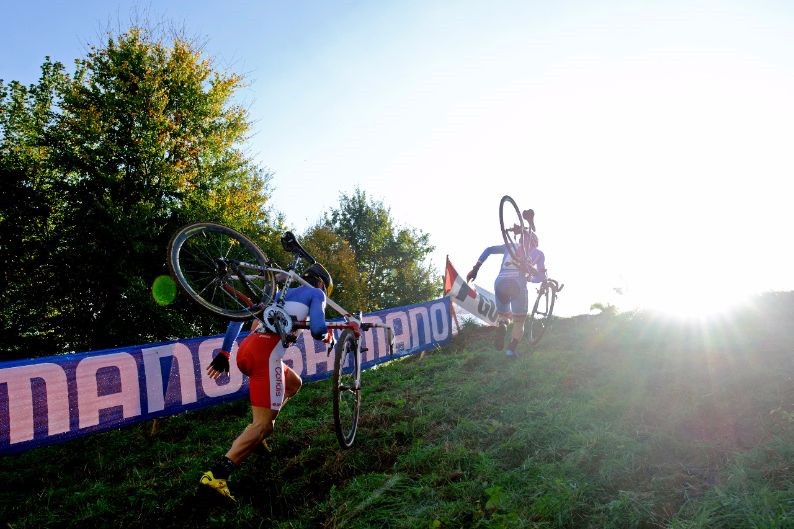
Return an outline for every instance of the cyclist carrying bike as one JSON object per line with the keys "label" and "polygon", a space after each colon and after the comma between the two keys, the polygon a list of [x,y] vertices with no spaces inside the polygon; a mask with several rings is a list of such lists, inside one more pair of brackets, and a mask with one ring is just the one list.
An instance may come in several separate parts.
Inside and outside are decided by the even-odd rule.
{"label": "cyclist carrying bike", "polygon": [[[514,246],[516,253],[525,266],[513,260],[506,244],[487,247],[480,256],[472,269],[467,275],[467,281],[474,281],[482,264],[492,254],[503,254],[500,271],[494,283],[498,322],[494,339],[497,350],[503,350],[508,322],[513,321],[511,339],[505,351],[506,356],[511,357],[516,354],[517,345],[523,336],[529,306],[527,282],[540,283],[546,278],[545,255],[538,247],[538,237],[531,228],[520,235],[518,244]],[[535,216],[531,209],[524,212],[524,218]]]}
{"label": "cyclist carrying bike", "polygon": [[[279,335],[274,333],[256,331],[256,319],[251,332],[240,344],[237,355],[237,365],[241,372],[249,377],[249,393],[253,420],[233,442],[230,449],[207,471],[201,475],[200,485],[234,501],[227,482],[232,471],[261,446],[267,447],[264,441],[272,433],[277,415],[287,400],[296,394],[302,385],[301,377],[282,361],[286,350]],[[309,319],[309,329],[313,338],[332,344],[334,335],[327,327],[324,314],[327,300],[333,289],[333,281],[327,270],[319,263],[314,263],[303,272],[303,277],[311,286],[304,285],[290,289],[286,294],[284,309],[298,321]],[[242,328],[242,322],[233,322],[229,324],[221,349],[207,368],[209,378],[216,379],[223,373],[229,371],[230,351]]]}

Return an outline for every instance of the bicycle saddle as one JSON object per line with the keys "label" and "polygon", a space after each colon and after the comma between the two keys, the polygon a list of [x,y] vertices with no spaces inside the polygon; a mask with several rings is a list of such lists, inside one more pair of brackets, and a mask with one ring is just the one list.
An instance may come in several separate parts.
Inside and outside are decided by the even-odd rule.
{"label": "bicycle saddle", "polygon": [[293,254],[298,255],[305,260],[312,264],[316,263],[316,261],[300,244],[292,232],[288,231],[281,237],[281,243],[284,250]]}

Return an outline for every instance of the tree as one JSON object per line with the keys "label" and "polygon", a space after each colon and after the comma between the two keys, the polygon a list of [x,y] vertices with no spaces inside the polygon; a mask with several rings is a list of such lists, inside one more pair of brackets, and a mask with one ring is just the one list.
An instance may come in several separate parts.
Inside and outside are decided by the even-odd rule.
{"label": "tree", "polygon": [[[333,299],[348,311],[369,310],[367,302],[365,284],[357,268],[355,255],[349,243],[344,239],[326,227],[316,225],[308,230],[301,240],[305,249],[327,268],[334,282]],[[334,312],[329,312],[330,318],[335,316]]]}
{"label": "tree", "polygon": [[592,311],[598,311],[600,316],[601,315],[608,317],[614,316],[618,313],[617,307],[609,303],[604,303],[599,302],[591,304],[590,309]]}
{"label": "tree", "polygon": [[[275,235],[262,220],[267,217],[266,176],[247,159],[239,147],[249,128],[246,110],[232,103],[232,97],[243,81],[238,75],[218,73],[186,39],[176,38],[170,46],[139,27],[122,35],[109,38],[103,48],[92,48],[86,58],[78,61],[78,69],[63,99],[63,111],[55,137],[59,159],[68,186],[68,209],[64,230],[67,251],[59,256],[66,268],[65,296],[80,297],[72,305],[73,326],[87,330],[90,348],[107,347],[132,340],[155,339],[175,332],[176,318],[151,300],[147,286],[162,271],[168,237],[182,224],[199,219],[220,221],[260,238]],[[150,329],[148,336],[140,336],[142,329]]]}
{"label": "tree", "polygon": [[355,256],[357,270],[363,284],[364,294],[362,310],[369,311],[427,301],[440,295],[442,287],[440,278],[424,261],[434,249],[427,234],[415,229],[396,226],[389,211],[381,202],[368,199],[366,192],[358,188],[351,195],[341,194],[339,207],[325,214],[321,225],[348,242]]}
{"label": "tree", "polygon": [[48,344],[56,332],[53,326],[56,299],[52,287],[59,268],[49,257],[59,245],[56,227],[63,215],[63,203],[60,182],[51,163],[51,150],[46,137],[57,116],[55,112],[63,88],[69,81],[62,65],[47,58],[42,66],[39,83],[26,87],[14,80],[6,86],[0,79],[0,192],[0,324],[0,351],[11,357],[22,356],[48,349]]}
{"label": "tree", "polygon": [[[119,36],[109,35],[104,45],[91,47],[86,57],[76,61],[76,72],[69,77],[50,64],[40,86],[50,89],[46,98],[31,89],[26,100],[17,84],[0,93],[4,108],[16,108],[3,123],[2,140],[12,144],[23,127],[10,117],[25,116],[38,127],[23,141],[47,152],[41,167],[32,162],[18,164],[22,182],[44,178],[47,184],[38,186],[50,211],[43,213],[50,235],[36,239],[48,243],[48,255],[36,254],[31,265],[49,282],[52,302],[47,310],[50,335],[41,353],[102,348],[205,333],[222,325],[215,317],[196,311],[183,300],[174,307],[161,307],[154,302],[149,289],[155,277],[165,272],[166,246],[171,234],[181,225],[198,220],[218,221],[247,233],[267,250],[276,247],[283,219],[271,212],[268,204],[270,175],[255,166],[240,149],[250,127],[246,110],[233,103],[233,95],[243,85],[240,75],[217,72],[197,48],[181,36],[167,42],[143,28],[134,27]],[[39,300],[28,300],[30,314]],[[12,211],[4,206],[2,218],[7,219]],[[3,170],[12,165],[4,155]],[[40,322],[28,322],[34,329]]]}

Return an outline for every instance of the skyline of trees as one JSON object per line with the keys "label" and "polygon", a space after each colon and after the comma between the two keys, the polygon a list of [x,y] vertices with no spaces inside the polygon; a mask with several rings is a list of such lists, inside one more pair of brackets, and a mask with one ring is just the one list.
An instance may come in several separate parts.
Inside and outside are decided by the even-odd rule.
{"label": "skyline of trees", "polygon": [[[234,95],[244,81],[240,75],[216,70],[211,61],[190,40],[180,36],[167,39],[135,26],[89,48],[70,74],[62,64],[45,59],[39,81],[29,86],[0,80],[0,176],[3,188],[0,208],[0,359],[97,349],[220,332],[226,323],[196,308],[181,295],[172,306],[160,306],[152,298],[150,290],[154,278],[167,272],[165,250],[170,237],[180,226],[197,221],[215,221],[244,232],[280,263],[285,259],[278,240],[288,226],[271,201],[272,174],[257,165],[244,149],[252,127],[246,109],[234,103]],[[342,195],[341,207],[300,238],[335,275],[337,296],[355,310],[369,310],[424,300],[441,290],[440,281],[422,261],[432,249],[427,235],[411,228],[397,227],[383,203],[370,202],[358,189],[353,196]]]}

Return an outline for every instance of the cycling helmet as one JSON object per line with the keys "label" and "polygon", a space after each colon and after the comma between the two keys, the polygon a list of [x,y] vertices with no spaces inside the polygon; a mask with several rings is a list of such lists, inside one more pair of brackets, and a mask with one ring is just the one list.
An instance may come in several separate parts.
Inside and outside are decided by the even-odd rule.
{"label": "cycling helmet", "polygon": [[521,235],[524,236],[528,236],[529,238],[529,242],[530,248],[537,248],[539,245],[538,238],[535,232],[530,230],[525,229],[523,234]]}
{"label": "cycling helmet", "polygon": [[535,248],[537,248],[539,245],[538,237],[534,231],[533,230],[530,234],[530,247]]}
{"label": "cycling helmet", "polygon": [[333,281],[328,271],[320,263],[314,263],[305,270],[303,274],[303,278],[310,283],[314,282],[313,280],[319,279],[324,283],[326,295],[330,297],[333,290]]}

